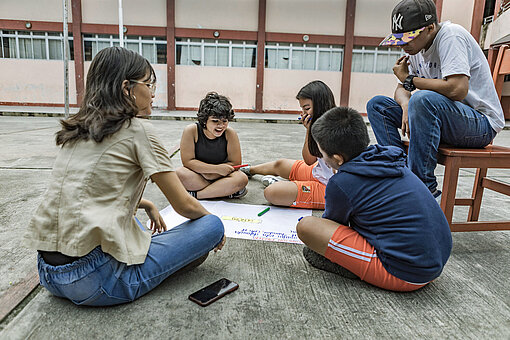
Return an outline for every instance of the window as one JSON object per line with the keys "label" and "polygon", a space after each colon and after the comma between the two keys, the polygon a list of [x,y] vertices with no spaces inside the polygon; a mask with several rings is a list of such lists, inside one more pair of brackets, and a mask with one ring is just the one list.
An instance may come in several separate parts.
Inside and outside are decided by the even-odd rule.
{"label": "window", "polygon": [[335,71],[341,71],[343,54],[343,48],[339,45],[317,45],[289,43],[281,43],[267,42],[265,49],[265,68],[289,69]]}
{"label": "window", "polygon": [[[55,32],[13,31],[0,30],[0,58],[32,59],[63,60],[63,33]],[[69,36],[69,59],[73,60],[73,51],[72,36]]]}
{"label": "window", "polygon": [[225,67],[248,67],[252,68],[256,66],[256,43],[252,41],[239,41],[223,40],[203,39],[181,38],[176,38],[176,65],[218,66]]}
{"label": "window", "polygon": [[404,51],[399,48],[377,47],[359,46],[355,46],[353,50],[352,71],[355,72],[382,73],[393,73],[392,68],[398,58],[404,55]]}
{"label": "window", "polygon": [[[127,35],[124,40],[124,46],[128,49],[135,51],[147,59],[151,63],[166,64],[167,43],[164,37],[153,37],[131,36]],[[89,34],[85,34],[83,38],[85,60],[88,61],[92,60],[99,51],[105,48],[115,46],[120,46],[120,40],[118,35]]]}

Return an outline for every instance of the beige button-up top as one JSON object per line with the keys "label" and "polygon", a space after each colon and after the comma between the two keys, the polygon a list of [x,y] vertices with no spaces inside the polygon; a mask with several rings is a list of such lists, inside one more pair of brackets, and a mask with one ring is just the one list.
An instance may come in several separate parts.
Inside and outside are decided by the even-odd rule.
{"label": "beige button-up top", "polygon": [[102,250],[127,265],[143,263],[147,254],[151,240],[151,231],[142,231],[135,221],[134,214],[149,177],[156,173],[174,170],[167,152],[153,132],[152,124],[145,120],[134,118],[117,132],[98,143],[91,140],[68,143],[59,150],[53,169],[51,182],[42,202],[32,219],[24,238],[25,244],[30,248],[46,251],[57,251],[69,256],[84,256],[100,244]]}

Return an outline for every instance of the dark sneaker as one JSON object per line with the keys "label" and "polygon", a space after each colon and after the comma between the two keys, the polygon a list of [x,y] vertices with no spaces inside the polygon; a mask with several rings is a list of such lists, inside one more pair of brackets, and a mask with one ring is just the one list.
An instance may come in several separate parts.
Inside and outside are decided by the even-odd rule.
{"label": "dark sneaker", "polygon": [[188,191],[188,192],[192,197],[197,198],[197,191]]}
{"label": "dark sneaker", "polygon": [[434,193],[431,194],[434,196],[434,197],[436,201],[439,205],[441,205],[441,201],[442,193],[441,191],[436,189]]}
{"label": "dark sneaker", "polygon": [[247,193],[248,191],[246,187],[226,197],[229,198],[239,198],[244,197]]}
{"label": "dark sneaker", "polygon": [[339,275],[346,278],[352,279],[356,279],[359,277],[354,274],[348,270],[341,266],[332,262],[323,256],[312,250],[308,247],[305,246],[303,249],[303,256],[313,267]]}
{"label": "dark sneaker", "polygon": [[251,166],[249,165],[247,165],[238,169],[245,174],[249,178],[253,177],[252,176],[251,172],[250,174],[250,170]]}

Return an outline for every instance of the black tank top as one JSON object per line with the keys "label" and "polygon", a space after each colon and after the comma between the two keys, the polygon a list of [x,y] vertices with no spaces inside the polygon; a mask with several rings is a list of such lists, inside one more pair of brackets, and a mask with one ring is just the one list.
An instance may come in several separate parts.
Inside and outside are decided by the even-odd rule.
{"label": "black tank top", "polygon": [[195,124],[197,125],[198,137],[197,141],[195,144],[195,157],[196,159],[209,164],[220,164],[228,162],[227,141],[225,136],[225,132],[219,137],[214,139],[210,139],[205,136],[203,129],[198,123]]}

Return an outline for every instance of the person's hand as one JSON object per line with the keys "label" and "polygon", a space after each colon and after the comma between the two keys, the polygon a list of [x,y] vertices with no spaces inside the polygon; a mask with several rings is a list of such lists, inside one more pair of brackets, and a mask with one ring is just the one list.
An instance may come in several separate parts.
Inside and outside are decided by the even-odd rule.
{"label": "person's hand", "polygon": [[152,232],[152,234],[159,233],[167,230],[167,227],[165,223],[158,210],[154,204],[151,204],[151,205],[145,208],[145,210],[147,214],[151,221],[150,229]]}
{"label": "person's hand", "polygon": [[227,164],[218,164],[217,167],[217,173],[222,176],[226,176],[236,170],[231,165]]}
{"label": "person's hand", "polygon": [[404,107],[402,107],[403,114],[402,115],[402,125],[401,127],[403,137],[404,135],[405,137],[407,133],[408,138],[410,138],[410,133],[408,117],[408,107],[406,106]]}
{"label": "person's hand", "polygon": [[299,118],[301,121],[303,125],[307,130],[309,129],[311,124],[312,116],[306,113],[301,113],[300,117]]}
{"label": "person's hand", "polygon": [[214,252],[218,252],[217,251],[222,249],[226,241],[226,238],[224,234],[222,241],[218,245],[215,249],[214,247]]}
{"label": "person's hand", "polygon": [[393,67],[393,71],[396,77],[403,83],[409,74],[409,66],[408,68],[409,60],[409,56],[403,56],[398,59],[396,63]]}

